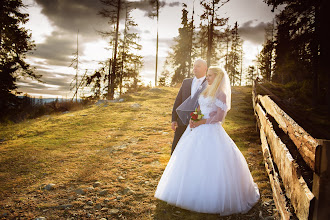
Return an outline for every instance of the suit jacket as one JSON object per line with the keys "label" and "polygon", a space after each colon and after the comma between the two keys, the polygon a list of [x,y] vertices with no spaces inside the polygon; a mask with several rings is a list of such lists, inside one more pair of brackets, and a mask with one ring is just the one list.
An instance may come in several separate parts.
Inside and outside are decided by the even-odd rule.
{"label": "suit jacket", "polygon": [[185,126],[178,116],[176,111],[177,107],[181,105],[191,94],[191,89],[193,78],[188,78],[183,80],[181,87],[175,100],[172,111],[172,122],[175,121],[179,122],[178,123],[178,126]]}
{"label": "suit jacket", "polygon": [[[191,89],[193,78],[187,78],[189,79],[184,79],[184,80],[177,96],[175,102],[173,106],[172,113],[172,122],[175,121],[177,121],[178,122],[178,126],[187,126],[181,120],[176,111],[176,110],[191,94]],[[197,91],[195,95],[197,95],[203,91],[201,90],[205,89],[205,85],[203,88],[203,89]],[[202,85],[206,82],[206,78],[205,78],[202,83]]]}

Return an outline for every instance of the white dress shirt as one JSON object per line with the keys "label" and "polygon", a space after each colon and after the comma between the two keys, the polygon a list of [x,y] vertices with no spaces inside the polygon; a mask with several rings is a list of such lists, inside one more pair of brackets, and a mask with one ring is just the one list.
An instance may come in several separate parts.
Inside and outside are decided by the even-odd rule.
{"label": "white dress shirt", "polygon": [[201,85],[205,78],[205,77],[205,76],[198,79],[195,77],[193,79],[191,89],[191,97],[193,97],[196,92]]}

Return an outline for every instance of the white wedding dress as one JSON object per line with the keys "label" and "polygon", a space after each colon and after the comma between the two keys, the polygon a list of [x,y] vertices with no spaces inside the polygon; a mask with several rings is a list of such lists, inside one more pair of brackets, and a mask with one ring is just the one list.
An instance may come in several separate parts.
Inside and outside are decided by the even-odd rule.
{"label": "white wedding dress", "polygon": [[[160,180],[155,193],[155,197],[168,203],[189,210],[204,213],[218,213],[221,215],[229,215],[235,213],[246,213],[257,203],[260,197],[257,186],[254,182],[245,159],[241,152],[223,128],[220,122],[212,124],[204,124],[192,129],[188,126],[177,145]],[[205,118],[209,118],[209,113],[216,111],[217,108],[226,109],[226,104],[219,100],[201,96],[199,98],[200,109]]]}

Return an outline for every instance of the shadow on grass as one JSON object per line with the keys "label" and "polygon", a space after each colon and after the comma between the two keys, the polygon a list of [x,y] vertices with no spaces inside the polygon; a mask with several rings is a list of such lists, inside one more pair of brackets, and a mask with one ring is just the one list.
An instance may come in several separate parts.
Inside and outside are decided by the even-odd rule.
{"label": "shadow on grass", "polygon": [[18,186],[19,187],[23,188],[33,183],[37,179],[41,178],[46,174],[42,170],[44,163],[43,159],[39,159],[43,154],[39,152],[32,152],[29,150],[18,150],[12,153],[11,151],[11,156],[7,157],[2,157],[0,161],[0,183],[1,181],[0,188],[0,198],[5,198],[5,194],[10,194],[17,191]]}
{"label": "shadow on grass", "polygon": [[[96,181],[98,179],[93,177],[95,173],[98,169],[102,169],[103,159],[105,163],[107,161],[102,158],[106,155],[104,149],[101,149],[101,151],[99,151],[99,154],[95,154],[89,155],[89,157],[84,159],[81,169],[79,169],[80,171],[76,177],[74,181],[73,179],[72,182],[81,183],[87,183],[92,181]],[[132,123],[132,119],[134,119],[134,112],[128,116],[129,117],[123,118],[122,123],[121,125],[118,125],[116,136],[124,136],[126,131],[131,124]],[[110,147],[106,147],[107,150]],[[111,151],[110,150],[110,154],[113,152]],[[111,155],[109,155],[110,158],[112,156]]]}
{"label": "shadow on grass", "polygon": [[[56,157],[51,157],[53,151],[59,151],[66,146],[68,141],[67,139],[63,139],[63,143],[60,143],[52,149],[27,145],[22,140],[22,145],[7,149],[3,151],[4,155],[0,159],[0,197],[4,198],[6,195],[10,195],[28,187],[37,181],[42,182],[43,179],[49,177],[49,175],[59,176],[67,167],[77,170],[76,175],[73,175],[68,181],[71,183],[85,183],[93,180],[92,176],[97,168],[101,167],[102,159],[102,155],[93,153],[88,155],[82,150],[71,158],[64,154],[62,156],[55,153]],[[123,136],[130,125],[134,116],[133,110],[127,117],[123,118],[120,125],[116,129],[116,136]],[[32,137],[31,132],[19,138]],[[77,158],[84,156],[83,160]]]}
{"label": "shadow on grass", "polygon": [[221,216],[218,214],[214,214],[200,213],[187,210],[176,207],[169,204],[163,201],[157,199],[156,202],[156,208],[153,217],[154,220],[182,220],[180,219],[189,220],[202,220],[200,219],[207,220],[243,220],[258,219],[258,215],[259,211],[258,207],[261,205],[257,204],[247,213],[245,214],[235,214],[227,216]]}

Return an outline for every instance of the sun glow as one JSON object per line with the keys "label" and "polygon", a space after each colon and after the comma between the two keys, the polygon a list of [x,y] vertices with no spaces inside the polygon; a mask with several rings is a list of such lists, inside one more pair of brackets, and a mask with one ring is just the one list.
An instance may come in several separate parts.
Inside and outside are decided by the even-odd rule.
{"label": "sun glow", "polygon": [[104,40],[97,40],[99,41],[88,42],[84,44],[83,57],[84,60],[91,62],[95,62],[104,61],[110,58],[112,53],[112,51],[105,48],[109,48],[109,47],[108,43]]}

